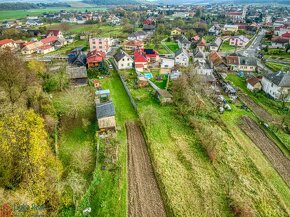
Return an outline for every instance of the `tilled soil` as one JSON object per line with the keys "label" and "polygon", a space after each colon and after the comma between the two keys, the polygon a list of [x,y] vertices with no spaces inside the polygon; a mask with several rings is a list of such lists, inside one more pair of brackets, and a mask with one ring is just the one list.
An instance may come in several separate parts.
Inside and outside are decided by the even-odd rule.
{"label": "tilled soil", "polygon": [[128,199],[129,201],[128,206],[129,217],[165,217],[166,215],[163,202],[161,196],[160,191],[157,184],[154,173],[148,153],[147,148],[142,132],[140,128],[136,123],[128,122],[126,125],[128,144],[128,176],[129,182]]}
{"label": "tilled soil", "polygon": [[290,188],[290,160],[286,157],[272,140],[268,138],[266,134],[264,132],[255,121],[248,117],[243,117],[241,118],[242,122],[240,125],[240,127],[246,134],[255,144],[264,154],[281,176]]}
{"label": "tilled soil", "polygon": [[258,105],[251,99],[246,95],[244,94],[240,94],[239,97],[254,113],[261,119],[269,123],[272,123],[276,120],[274,120],[273,116],[260,106]]}

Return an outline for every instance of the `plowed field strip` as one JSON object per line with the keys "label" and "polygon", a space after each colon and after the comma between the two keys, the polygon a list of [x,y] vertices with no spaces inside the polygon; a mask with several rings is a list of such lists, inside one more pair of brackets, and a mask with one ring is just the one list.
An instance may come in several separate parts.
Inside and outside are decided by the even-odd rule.
{"label": "plowed field strip", "polygon": [[128,145],[128,174],[129,180],[128,201],[128,206],[129,217],[165,217],[166,215],[163,202],[161,196],[154,174],[150,159],[148,153],[146,144],[141,130],[136,123],[128,122],[126,125]]}
{"label": "plowed field strip", "polygon": [[267,136],[255,121],[248,117],[241,117],[242,123],[240,127],[246,134],[256,145],[264,154],[281,176],[290,188],[290,160],[286,157],[272,140],[267,137]]}

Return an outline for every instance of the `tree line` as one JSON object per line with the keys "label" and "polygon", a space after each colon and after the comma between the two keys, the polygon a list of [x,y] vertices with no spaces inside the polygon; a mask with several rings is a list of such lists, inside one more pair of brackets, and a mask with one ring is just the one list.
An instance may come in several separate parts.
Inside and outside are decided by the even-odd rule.
{"label": "tree line", "polygon": [[52,7],[72,7],[69,4],[65,3],[27,3],[18,2],[14,3],[0,3],[0,10],[21,10],[36,9]]}

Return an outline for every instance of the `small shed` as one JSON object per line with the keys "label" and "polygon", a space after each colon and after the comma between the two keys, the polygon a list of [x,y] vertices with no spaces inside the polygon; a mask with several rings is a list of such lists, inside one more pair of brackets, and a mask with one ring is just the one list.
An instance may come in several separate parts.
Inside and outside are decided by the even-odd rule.
{"label": "small shed", "polygon": [[172,97],[172,95],[166,90],[160,89],[159,88],[156,92],[158,98],[162,105],[163,104],[171,103],[173,102]]}
{"label": "small shed", "polygon": [[100,101],[98,102],[105,102],[109,100],[110,94],[110,90],[96,90],[95,94],[97,99]]}
{"label": "small shed", "polygon": [[88,78],[87,77],[87,72],[86,67],[82,67],[68,66],[66,69],[66,71],[70,78],[72,84],[77,85],[87,85]]}
{"label": "small shed", "polygon": [[112,101],[111,101],[104,103],[96,104],[96,114],[98,125],[100,130],[114,130],[116,129],[115,112],[114,106]]}
{"label": "small shed", "polygon": [[249,78],[247,81],[247,89],[251,90],[252,91],[260,91],[262,89],[262,85],[259,78],[255,77],[251,77],[253,78]]}

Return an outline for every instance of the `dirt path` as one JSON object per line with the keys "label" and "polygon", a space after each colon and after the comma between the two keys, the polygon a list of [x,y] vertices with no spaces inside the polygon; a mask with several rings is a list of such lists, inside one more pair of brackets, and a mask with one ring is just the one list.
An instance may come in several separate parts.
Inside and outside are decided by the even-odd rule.
{"label": "dirt path", "polygon": [[148,153],[146,144],[141,130],[136,123],[128,122],[126,125],[128,144],[128,176],[129,182],[128,199],[129,201],[128,205],[129,217],[166,217],[166,215],[163,203],[161,196],[154,174],[150,159]]}
{"label": "dirt path", "polygon": [[240,94],[239,97],[254,113],[261,119],[269,123],[273,123],[275,120],[272,115],[265,110],[265,109],[258,105],[251,99],[247,95],[243,94]]}
{"label": "dirt path", "polygon": [[240,126],[240,127],[246,134],[255,144],[264,154],[281,176],[289,187],[290,187],[290,160],[286,157],[272,140],[267,137],[267,136],[255,121],[248,117],[243,117],[241,118],[242,122]]}

